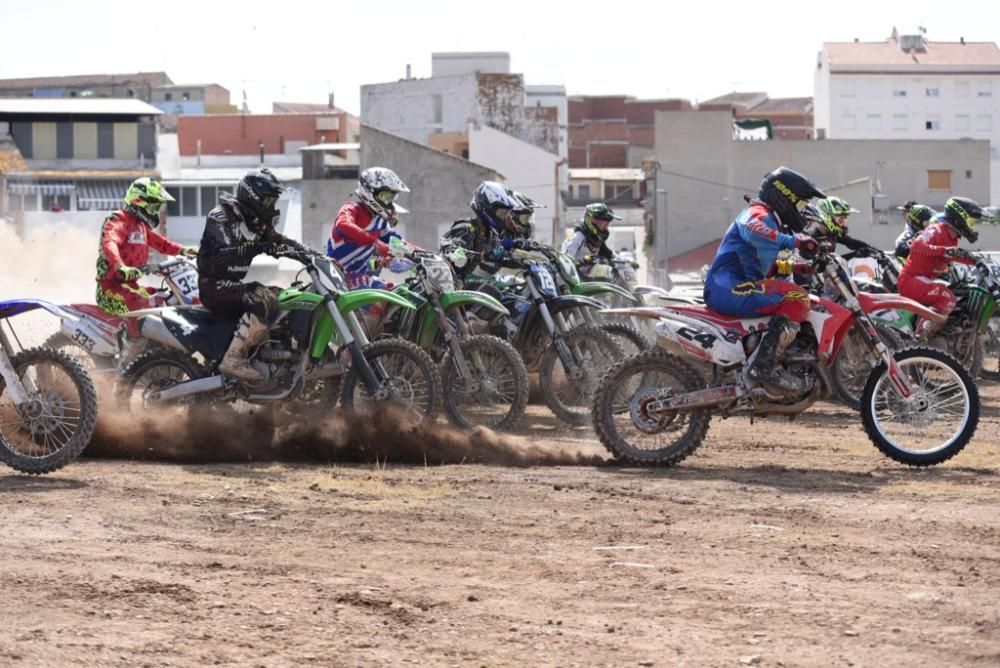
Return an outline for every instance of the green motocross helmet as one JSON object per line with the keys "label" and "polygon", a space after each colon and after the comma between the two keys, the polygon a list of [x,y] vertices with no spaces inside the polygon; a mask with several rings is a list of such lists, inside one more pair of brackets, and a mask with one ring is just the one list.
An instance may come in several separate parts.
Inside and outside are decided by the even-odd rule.
{"label": "green motocross helmet", "polygon": [[142,177],[135,180],[128,189],[124,197],[126,208],[137,215],[149,227],[154,228],[159,225],[159,213],[164,203],[176,201],[174,197],[170,195],[161,183],[149,177]]}
{"label": "green motocross helmet", "polygon": [[860,212],[847,202],[841,198],[833,196],[819,201],[816,206],[824,225],[834,234],[838,236],[845,234],[847,229],[846,224],[847,217],[851,214]]}
{"label": "green motocross helmet", "polygon": [[585,208],[583,222],[584,232],[592,237],[596,240],[603,242],[607,240],[610,234],[609,225],[612,220],[621,220],[622,218],[614,214],[610,207],[603,203],[590,203]]}

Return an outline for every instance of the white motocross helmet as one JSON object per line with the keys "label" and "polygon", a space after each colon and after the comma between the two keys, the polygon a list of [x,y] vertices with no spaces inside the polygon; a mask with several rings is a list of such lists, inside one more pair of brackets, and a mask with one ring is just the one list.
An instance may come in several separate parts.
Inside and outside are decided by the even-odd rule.
{"label": "white motocross helmet", "polygon": [[356,196],[374,213],[383,217],[394,225],[398,214],[408,211],[394,202],[397,193],[407,193],[411,191],[392,170],[382,167],[372,167],[362,171],[359,177],[359,186],[355,191]]}

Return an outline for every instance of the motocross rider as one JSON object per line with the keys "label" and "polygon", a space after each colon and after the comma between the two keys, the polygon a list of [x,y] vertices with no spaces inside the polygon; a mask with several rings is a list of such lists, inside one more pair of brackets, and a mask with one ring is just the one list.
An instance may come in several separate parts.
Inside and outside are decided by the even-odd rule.
{"label": "motocross rider", "polygon": [[[952,197],[947,200],[942,213],[911,242],[909,254],[899,276],[898,287],[901,294],[932,308],[946,317],[956,305],[956,297],[945,281],[935,279],[947,270],[949,263],[976,264],[963,249],[958,248],[959,238],[964,237],[973,244],[979,239],[974,227],[984,215],[983,209],[973,200],[963,197]],[[927,341],[939,330],[943,323],[924,318],[915,333],[920,340]]]}
{"label": "motocross rider", "polygon": [[904,230],[897,238],[895,242],[895,255],[903,260],[909,255],[911,243],[927,226],[931,220],[937,215],[935,211],[929,207],[918,204],[911,200],[897,209],[901,211],[905,222]]}
{"label": "motocross rider", "polygon": [[497,182],[483,181],[474,191],[470,206],[476,216],[456,221],[441,240],[441,252],[453,265],[462,282],[470,281],[479,282],[494,274],[503,266],[518,266],[509,261],[500,237],[501,231],[505,229],[509,215],[522,204],[509,193],[507,188]]}
{"label": "motocross rider", "polygon": [[533,245],[532,237],[534,232],[533,217],[534,210],[539,206],[531,199],[522,193],[509,189],[508,193],[516,203],[516,208],[512,209],[505,222],[504,228],[500,232],[501,245],[507,250],[515,248],[527,248]]}
{"label": "motocross rider", "polygon": [[563,243],[562,252],[570,256],[577,264],[582,275],[586,276],[590,274],[596,259],[612,259],[614,255],[613,251],[606,244],[610,234],[609,227],[612,220],[622,220],[605,203],[592,203],[585,207],[584,216],[580,223],[575,227],[573,235]]}
{"label": "motocross rider", "polygon": [[384,262],[390,259],[389,242],[393,237],[401,237],[394,229],[398,221],[398,215],[407,211],[394,201],[398,193],[409,193],[409,189],[392,170],[382,167],[372,167],[360,172],[358,188],[352,194],[358,200],[346,203],[339,210],[333,225],[330,238],[327,242],[327,255],[338,261],[344,269],[349,288],[383,286],[373,278],[378,272],[372,270],[372,260]]}
{"label": "motocross rider", "polygon": [[254,257],[263,254],[279,257],[288,249],[300,253],[309,253],[309,249],[277,232],[274,225],[279,214],[275,204],[285,188],[268,168],[247,172],[238,183],[234,194],[220,194],[218,205],[208,213],[198,256],[199,286],[202,305],[219,316],[239,319],[234,336],[219,366],[220,373],[236,378],[250,385],[262,382],[263,378],[247,361],[248,352],[263,341],[278,314],[276,288],[270,288],[257,282],[243,283]]}
{"label": "motocross rider", "polygon": [[847,222],[849,215],[859,212],[843,199],[838,197],[829,197],[816,203],[815,208],[819,215],[819,221],[808,224],[805,229],[805,233],[817,240],[825,250],[832,252],[838,243],[842,244],[852,251],[861,251],[860,257],[867,251],[874,251],[873,247],[868,243],[852,237],[848,235]]}
{"label": "motocross rider", "polygon": [[163,204],[175,200],[158,181],[143,176],[132,183],[124,196],[124,207],[111,213],[102,224],[100,248],[97,264],[97,285],[96,300],[101,309],[112,315],[122,315],[135,310],[154,307],[163,304],[155,296],[137,283],[142,274],[139,268],[148,262],[150,247],[165,255],[180,255],[193,256],[197,254],[197,247],[179,245],[154,231],[160,222],[159,214]]}
{"label": "motocross rider", "polygon": [[800,324],[809,317],[810,302],[808,293],[786,277],[773,275],[778,251],[796,249],[808,261],[819,249],[818,241],[802,233],[805,223],[802,213],[811,198],[825,198],[824,194],[802,175],[786,167],[779,167],[764,177],[755,200],[738,215],[725,234],[706,277],[703,297],[707,305],[722,314],[744,318],[773,315],[758,345],[749,360],[746,373],[751,380],[773,386],[783,391],[798,390],[796,382],[776,362],[796,337]]}

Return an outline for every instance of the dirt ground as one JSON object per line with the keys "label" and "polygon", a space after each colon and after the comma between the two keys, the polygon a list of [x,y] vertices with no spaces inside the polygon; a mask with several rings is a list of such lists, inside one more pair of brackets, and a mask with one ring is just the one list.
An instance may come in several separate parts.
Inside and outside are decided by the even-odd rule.
{"label": "dirt ground", "polygon": [[[599,463],[606,455],[588,429],[569,430],[536,409],[524,436],[491,444],[484,458],[470,445],[468,463],[437,465],[412,446],[376,464],[357,452],[334,461],[209,463],[85,458],[46,478],[0,473],[0,666],[371,666],[380,665],[471,666],[997,666],[1000,658],[1000,387],[984,388],[983,417],[973,443],[952,462],[932,470],[910,470],[885,459],[866,441],[855,414],[825,403],[795,421],[716,421],[700,451],[674,470],[626,469]],[[213,447],[210,435],[197,447]]]}

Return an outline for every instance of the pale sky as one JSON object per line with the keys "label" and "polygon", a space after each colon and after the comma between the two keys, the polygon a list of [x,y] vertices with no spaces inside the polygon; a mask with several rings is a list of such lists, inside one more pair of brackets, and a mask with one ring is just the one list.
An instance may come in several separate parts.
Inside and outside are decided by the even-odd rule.
{"label": "pale sky", "polygon": [[220,83],[231,90],[233,104],[240,105],[244,88],[252,112],[269,113],[271,101],[325,102],[328,90],[334,92],[336,105],[359,113],[359,85],[403,78],[408,62],[415,77],[429,76],[433,51],[509,51],[513,73],[523,73],[528,84],[564,84],[569,94],[627,94],[642,98],[681,97],[700,101],[734,90],[764,90],[773,97],[812,96],[816,55],[823,41],[884,40],[894,25],[901,29],[925,26],[930,41],[1000,41],[1000,3],[993,0],[917,0],[901,1],[845,0],[833,3],[789,2],[663,2],[550,3],[518,0],[490,3],[465,1],[427,2],[384,0],[349,2],[301,0],[218,2],[209,0],[142,3],[120,0],[0,0],[0,78],[164,70],[177,83]]}

